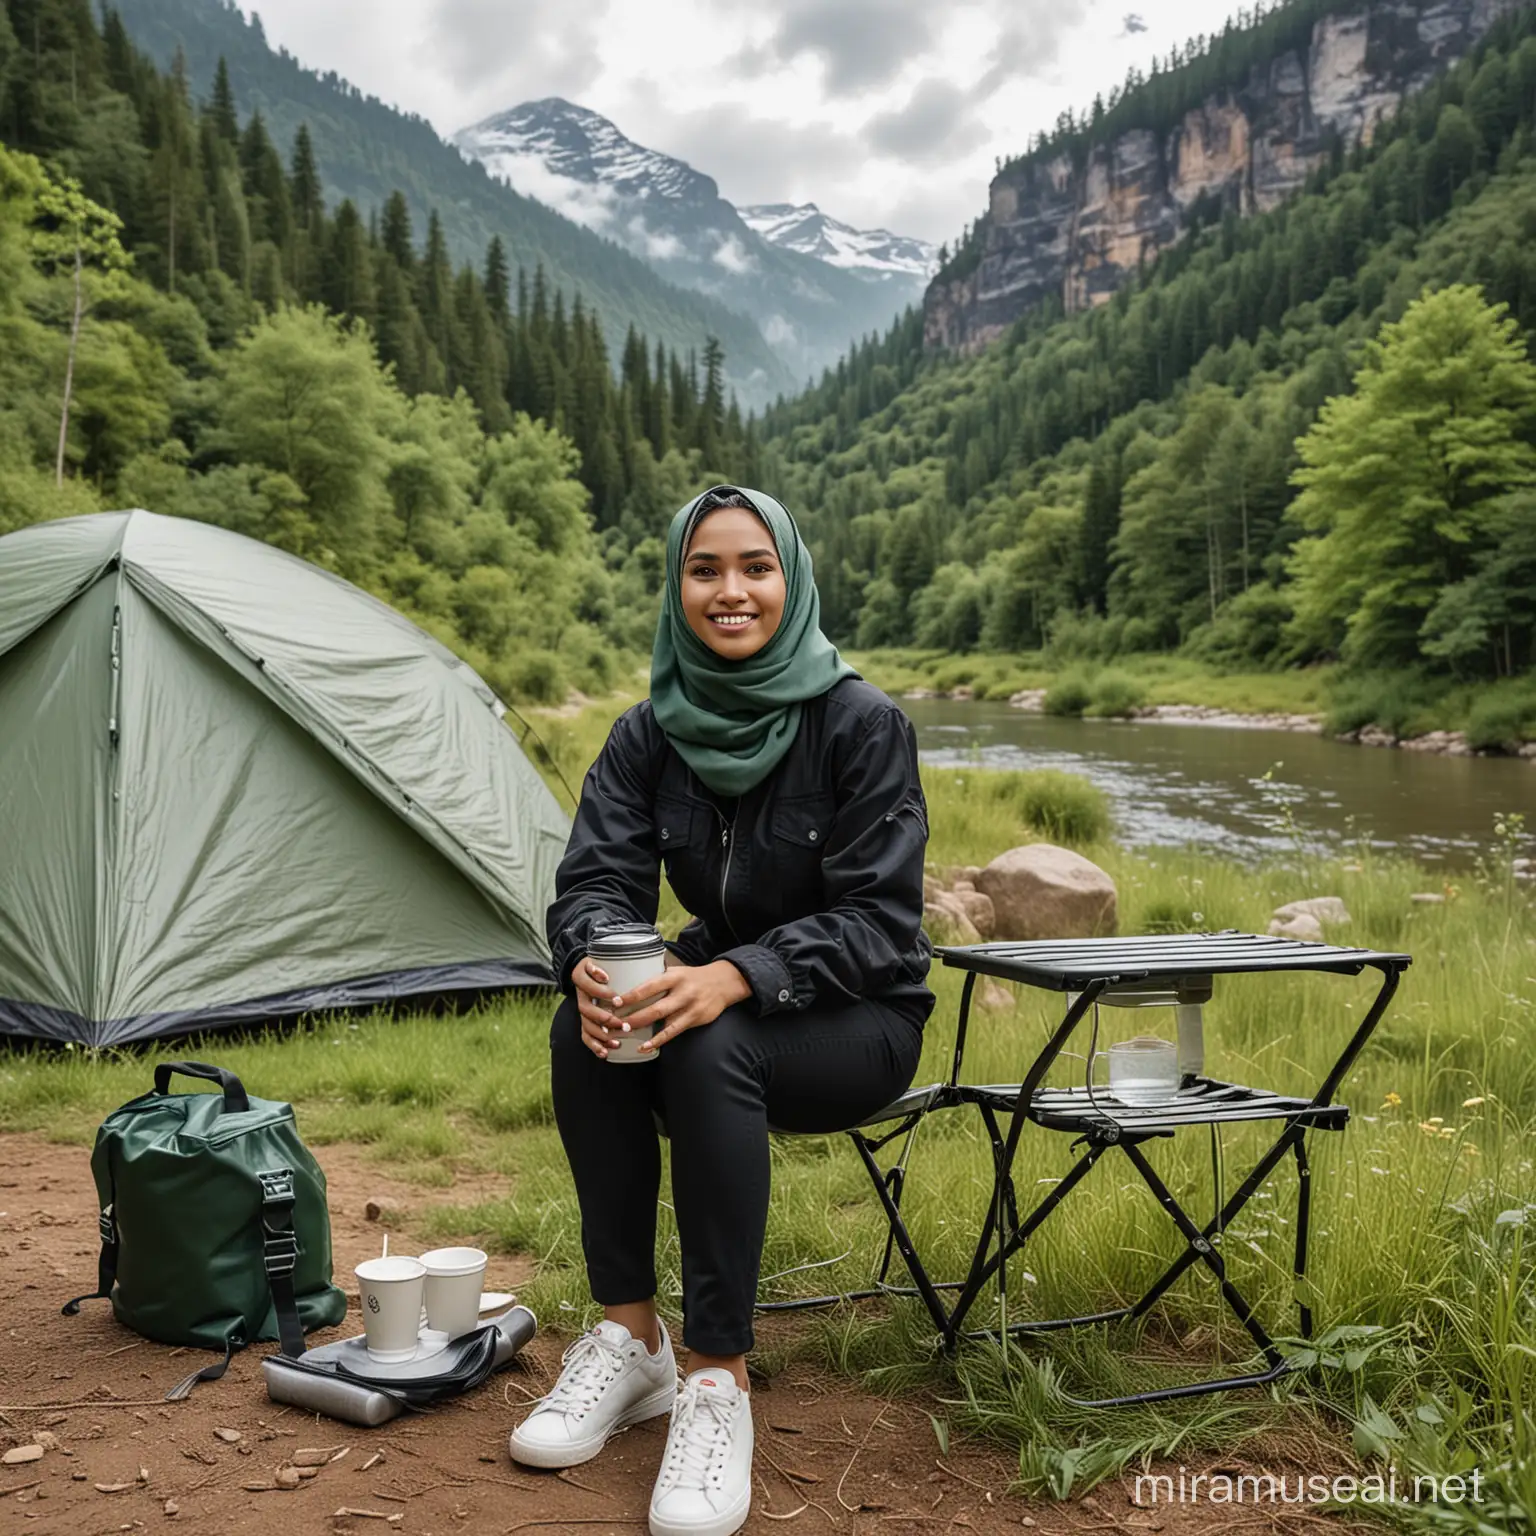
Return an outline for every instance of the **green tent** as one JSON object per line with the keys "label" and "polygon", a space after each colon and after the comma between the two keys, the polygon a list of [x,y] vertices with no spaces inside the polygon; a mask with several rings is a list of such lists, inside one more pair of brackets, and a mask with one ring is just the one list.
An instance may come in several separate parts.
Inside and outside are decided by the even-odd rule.
{"label": "green tent", "polygon": [[343,580],[262,543],[191,521],[126,510],[40,524],[0,538],[0,1034],[104,1044],[337,1008],[551,981],[543,920],[569,824],[504,721],[502,705],[473,671],[406,619]]}

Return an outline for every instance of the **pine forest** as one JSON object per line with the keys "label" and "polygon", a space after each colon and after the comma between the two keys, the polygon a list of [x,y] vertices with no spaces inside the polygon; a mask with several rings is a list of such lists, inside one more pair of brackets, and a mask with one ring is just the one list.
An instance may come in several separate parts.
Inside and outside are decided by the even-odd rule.
{"label": "pine forest", "polygon": [[96,23],[87,0],[5,0],[0,7],[0,533],[45,517],[129,504],[213,522],[282,546],[374,591],[438,634],[511,697],[558,701],[571,687],[604,688],[649,644],[667,520],[712,468],[756,476],[755,429],[727,396],[718,342],[681,356],[631,329],[616,359],[582,294],[560,288],[542,268],[513,270],[494,236],[476,266],[453,266],[436,216],[420,231],[398,192],[371,218],[348,201],[326,208],[310,135],[301,129],[285,165],[258,114],[240,122],[223,70],[206,102],[193,101],[184,70],[158,71],[135,47],[115,12]]}
{"label": "pine forest", "polygon": [[[1287,204],[1247,219],[1196,204],[1185,236],[1096,309],[1035,308],[975,356],[924,350],[922,315],[911,310],[801,394],[747,415],[732,397],[720,342],[682,351],[630,327],[620,348],[589,299],[560,272],[515,265],[496,235],[472,263],[456,265],[438,213],[420,219],[399,189],[368,206],[327,201],[314,137],[301,124],[284,156],[259,110],[241,115],[223,65],[202,98],[182,61],[157,69],[109,8],[96,19],[88,0],[2,0],[0,21],[0,531],[45,517],[128,503],[224,524],[289,548],[371,589],[437,632],[512,697],[551,700],[610,684],[648,651],[667,517],[713,478],[763,486],[796,510],[816,553],[825,627],[841,644],[961,654],[1041,651],[1057,666],[1174,649],[1216,668],[1253,670],[1333,662],[1352,683],[1355,719],[1401,727],[1449,680],[1504,688],[1480,744],[1517,742],[1536,719],[1536,538],[1536,9],[1520,8],[1352,150],[1340,145]],[[1107,135],[1166,124],[1313,25],[1318,0],[1295,0],[1182,50],[1027,147],[1080,158]],[[985,219],[945,253],[944,281],[978,259]]]}

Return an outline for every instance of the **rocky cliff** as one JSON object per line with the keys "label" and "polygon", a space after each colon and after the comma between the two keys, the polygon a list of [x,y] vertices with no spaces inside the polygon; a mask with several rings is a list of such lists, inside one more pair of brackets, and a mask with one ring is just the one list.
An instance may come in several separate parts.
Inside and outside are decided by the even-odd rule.
{"label": "rocky cliff", "polygon": [[1296,190],[1340,138],[1347,149],[1365,137],[1399,101],[1470,50],[1500,16],[1529,0],[1374,0],[1324,16],[1313,25],[1309,46],[1284,51],[1255,66],[1241,87],[1205,99],[1164,136],[1139,128],[1073,156],[1066,152],[1029,156],[1005,168],[992,182],[979,263],[967,276],[932,283],[925,296],[925,341],[930,345],[974,351],[994,339],[1026,310],[1056,294],[1069,312],[1106,301],[1136,267],[1181,236],[1192,206],[1232,208],[1244,215],[1269,210]]}

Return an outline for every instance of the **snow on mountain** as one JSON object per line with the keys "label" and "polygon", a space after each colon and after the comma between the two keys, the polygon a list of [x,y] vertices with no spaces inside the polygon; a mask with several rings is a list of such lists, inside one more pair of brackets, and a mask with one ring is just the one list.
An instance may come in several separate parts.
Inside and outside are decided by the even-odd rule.
{"label": "snow on mountain", "polygon": [[860,231],[825,214],[813,203],[796,205],[779,203],[744,206],[737,210],[744,222],[771,243],[863,275],[886,277],[895,274],[925,280],[937,269],[937,247],[919,239],[895,235],[883,229]]}
{"label": "snow on mountain", "polygon": [[906,305],[919,302],[935,262],[932,247],[882,231],[862,232],[822,215],[814,206],[763,205],[748,219],[722,196],[715,180],[684,162],[636,143],[600,114],[557,97],[520,104],[462,130],[451,140],[465,157],[479,161],[515,189],[627,247],[676,285],[704,292],[753,317],[765,339],[803,378],[835,363],[851,341],[886,327]]}
{"label": "snow on mountain", "polygon": [[716,183],[683,162],[632,142],[608,118],[556,97],[522,104],[463,130],[452,138],[462,153],[485,164],[488,171],[507,180],[517,191],[547,204],[588,227],[603,229],[621,218],[624,202],[652,199],[707,206],[720,200]]}

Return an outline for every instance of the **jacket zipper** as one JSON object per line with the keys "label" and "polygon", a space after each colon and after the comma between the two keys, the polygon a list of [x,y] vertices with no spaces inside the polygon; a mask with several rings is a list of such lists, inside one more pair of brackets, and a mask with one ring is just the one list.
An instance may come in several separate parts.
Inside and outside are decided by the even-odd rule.
{"label": "jacket zipper", "polygon": [[738,797],[735,810],[728,825],[722,825],[721,836],[722,847],[726,850],[720,888],[720,897],[723,920],[733,939],[740,944],[740,939],[730,919],[726,902],[726,892],[734,850],[734,834],[741,803]]}

